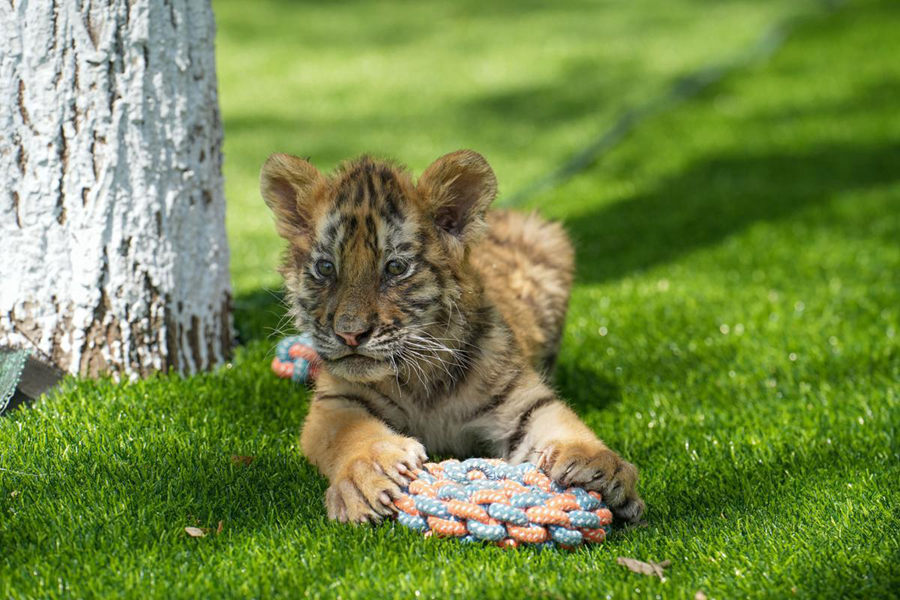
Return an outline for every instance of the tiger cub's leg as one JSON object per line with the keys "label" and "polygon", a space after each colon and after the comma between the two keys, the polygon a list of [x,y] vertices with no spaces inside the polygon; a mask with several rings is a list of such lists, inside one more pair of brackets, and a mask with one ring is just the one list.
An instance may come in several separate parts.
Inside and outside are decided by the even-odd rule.
{"label": "tiger cub's leg", "polygon": [[562,486],[575,485],[600,492],[609,507],[617,517],[636,522],[643,513],[645,506],[637,491],[638,473],[635,467],[606,446],[578,417],[542,383],[518,389],[494,413],[496,431],[505,441],[504,457],[512,463],[534,461]]}
{"label": "tiger cub's leg", "polygon": [[326,399],[320,396],[313,400],[301,434],[301,448],[307,457],[330,481],[325,500],[329,518],[345,522],[375,522],[393,512],[393,499],[397,497],[401,486],[409,482],[407,474],[420,466],[426,457],[424,447],[415,439],[399,435],[352,400],[330,395]]}

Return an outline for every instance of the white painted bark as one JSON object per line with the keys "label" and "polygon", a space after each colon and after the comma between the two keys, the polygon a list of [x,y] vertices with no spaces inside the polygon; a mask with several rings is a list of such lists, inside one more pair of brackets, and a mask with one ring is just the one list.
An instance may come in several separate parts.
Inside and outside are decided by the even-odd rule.
{"label": "white painted bark", "polygon": [[66,372],[91,376],[106,373],[129,378],[172,368],[184,374],[207,368],[225,359],[231,347],[230,290],[221,165],[221,125],[218,108],[214,54],[214,23],[209,0],[0,0],[0,331],[0,345],[36,347]]}

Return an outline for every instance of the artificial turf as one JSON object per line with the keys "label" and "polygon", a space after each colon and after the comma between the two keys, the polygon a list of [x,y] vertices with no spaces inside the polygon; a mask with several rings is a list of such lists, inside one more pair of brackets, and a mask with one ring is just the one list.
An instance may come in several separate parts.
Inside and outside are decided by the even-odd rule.
{"label": "artificial turf", "polygon": [[[900,172],[900,5],[890,0],[859,0],[828,13],[812,5],[770,2],[647,2],[630,3],[400,4],[377,8],[368,4],[215,3],[220,25],[219,67],[226,138],[229,216],[238,328],[243,344],[228,367],[196,377],[161,376],[132,384],[67,380],[59,394],[0,419],[0,597],[128,596],[555,597],[711,597],[888,597],[900,587]],[[270,150],[317,156],[324,167],[362,150],[396,155],[419,169],[435,156],[457,146],[475,147],[495,163],[503,188],[515,191],[589,142],[623,107],[660,91],[685,72],[738,51],[769,23],[799,11],[806,15],[771,60],[736,72],[682,105],[646,120],[597,164],[527,203],[565,222],[578,247],[578,275],[556,377],[556,387],[601,436],[641,468],[647,526],[615,530],[604,546],[568,553],[466,546],[452,541],[427,540],[395,526],[357,527],[329,523],[321,503],[326,484],[298,453],[296,441],[307,403],[305,392],[268,374],[268,363],[281,314],[274,270],[279,244],[252,184],[257,167]],[[615,563],[616,556],[673,561],[664,580],[630,573]],[[186,525],[211,529],[206,538],[187,537]]]}

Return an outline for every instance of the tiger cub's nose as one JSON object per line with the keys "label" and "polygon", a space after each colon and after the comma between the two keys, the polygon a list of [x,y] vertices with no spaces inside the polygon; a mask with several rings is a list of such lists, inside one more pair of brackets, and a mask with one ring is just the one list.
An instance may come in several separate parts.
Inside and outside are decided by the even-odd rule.
{"label": "tiger cub's nose", "polygon": [[335,329],[335,332],[348,346],[355,347],[364,342],[370,336],[372,329],[356,331],[342,331]]}

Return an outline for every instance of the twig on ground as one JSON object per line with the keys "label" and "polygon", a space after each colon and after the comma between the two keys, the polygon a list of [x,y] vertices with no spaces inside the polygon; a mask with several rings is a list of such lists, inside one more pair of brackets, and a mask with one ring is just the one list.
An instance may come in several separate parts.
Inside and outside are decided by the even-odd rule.
{"label": "twig on ground", "polygon": [[663,570],[671,565],[671,560],[664,560],[658,563],[654,562],[646,562],[631,558],[625,557],[617,557],[617,564],[624,566],[633,572],[640,574],[653,576],[654,575],[658,576],[661,580],[665,579]]}

